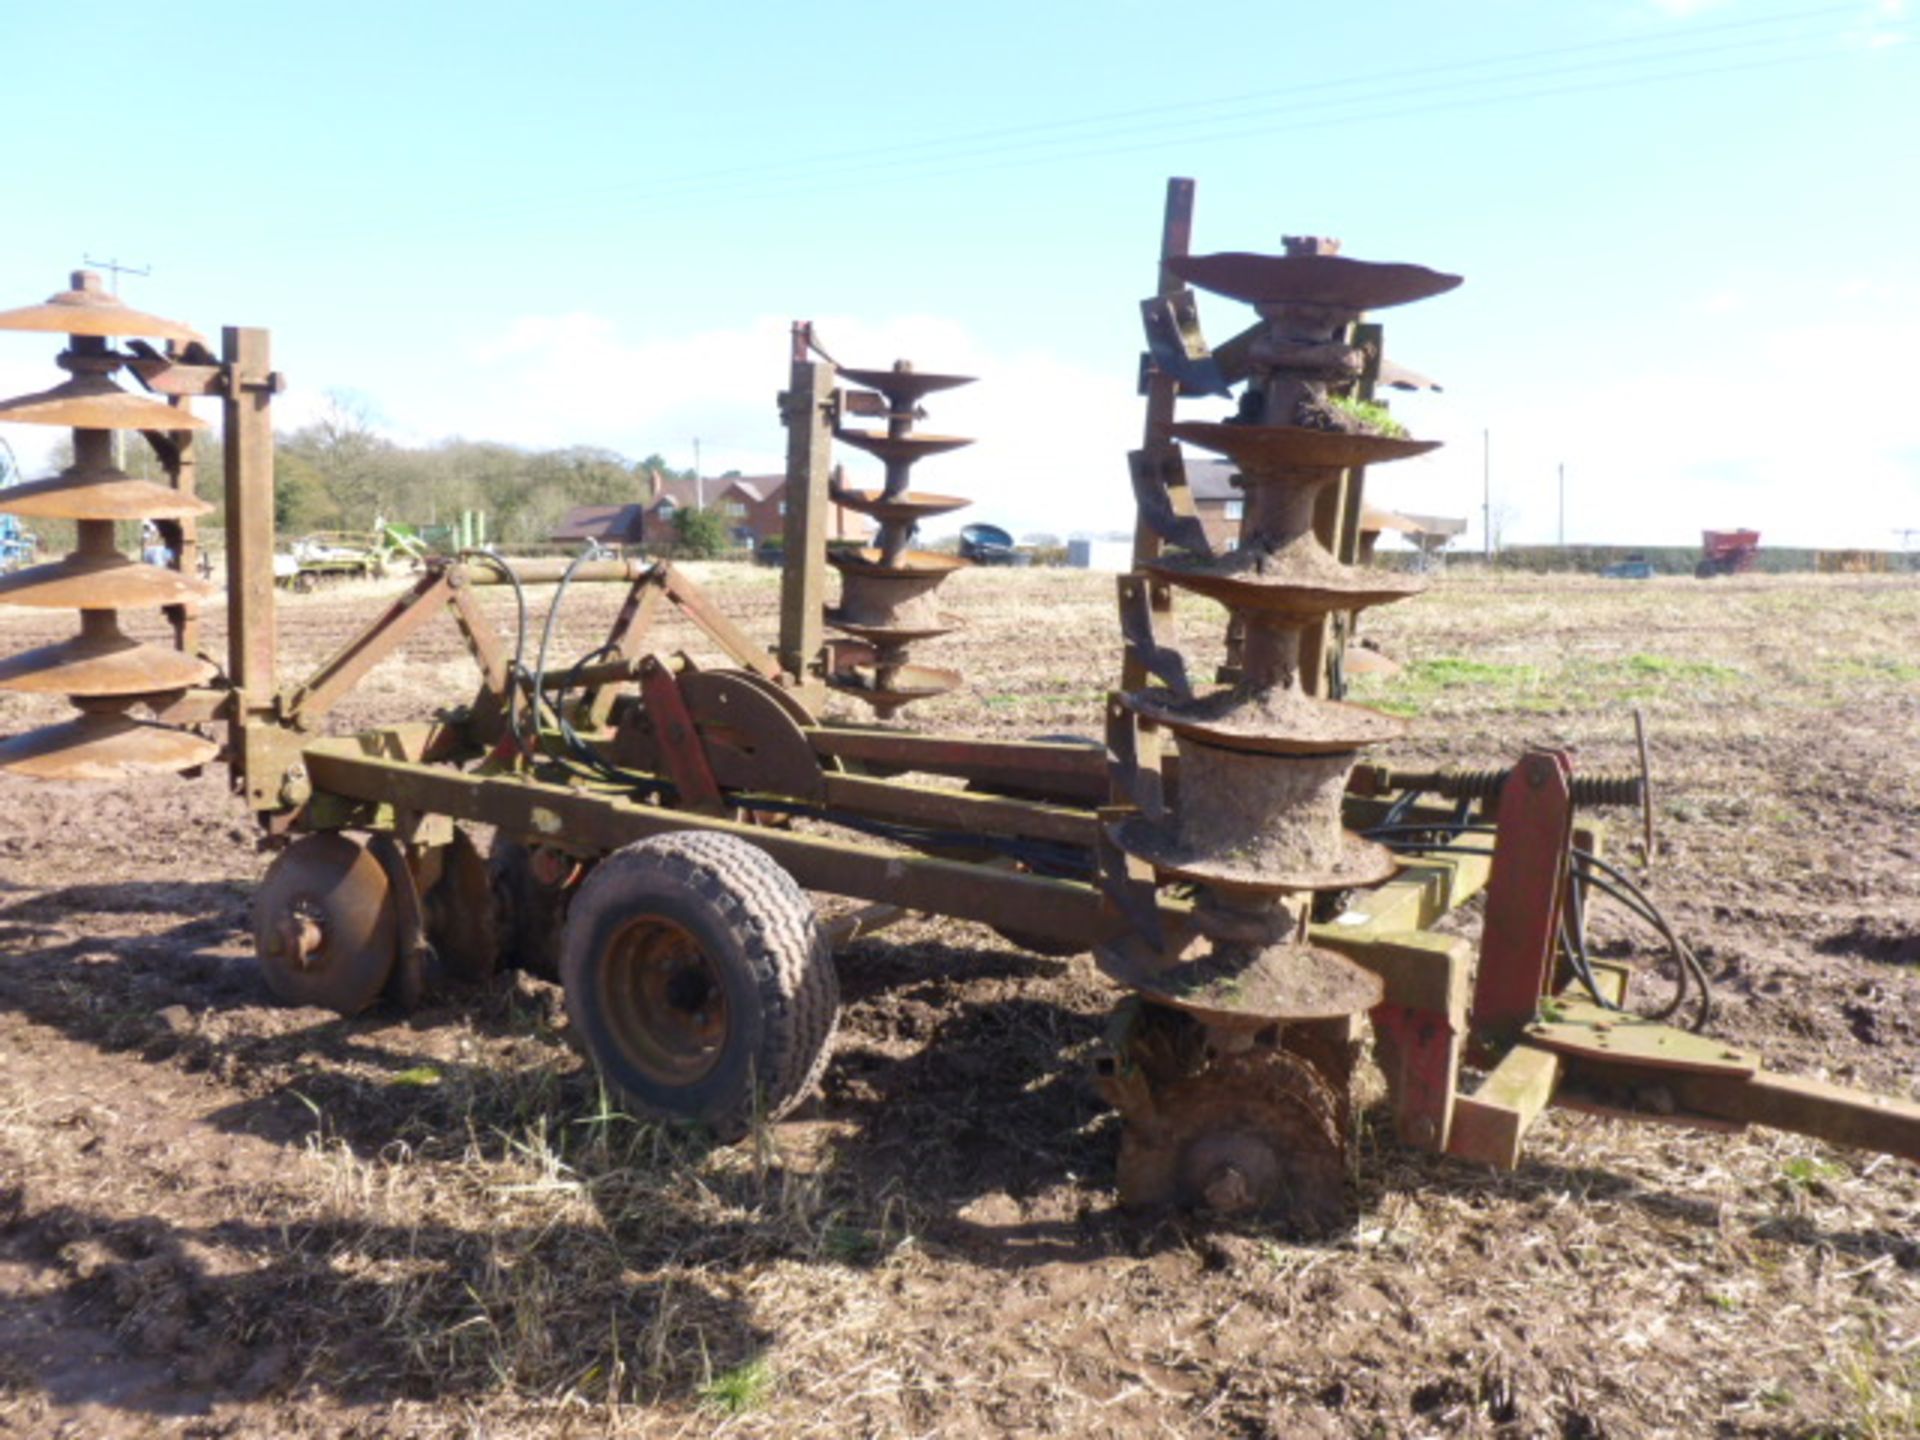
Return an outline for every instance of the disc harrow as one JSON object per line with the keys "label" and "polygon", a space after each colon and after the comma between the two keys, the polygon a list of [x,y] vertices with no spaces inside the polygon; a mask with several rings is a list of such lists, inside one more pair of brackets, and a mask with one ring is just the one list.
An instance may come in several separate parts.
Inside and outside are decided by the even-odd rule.
{"label": "disc harrow", "polygon": [[878,527],[871,546],[830,550],[827,558],[843,576],[840,603],[825,614],[828,624],[862,642],[866,650],[829,672],[828,684],[869,704],[880,719],[891,718],[905,703],[949,692],[961,683],[958,671],[910,663],[908,646],[951,632],[962,623],[939,609],[934,595],[950,574],[968,563],[955,556],[911,548],[922,520],[967,507],[967,498],[911,490],[911,468],[920,460],[971,444],[969,438],[915,432],[914,425],[925,414],[919,402],[929,394],[972,383],[972,377],[922,373],[901,359],[890,370],[840,369],[839,376],[869,389],[849,393],[845,401],[852,413],[885,415],[885,431],[836,428],[834,437],[883,461],[885,482],[879,490],[847,489],[836,470],[830,496],[839,506],[873,517]]}
{"label": "disc harrow", "polygon": [[0,509],[24,517],[74,521],[77,544],[65,558],[0,577],[0,604],[81,611],[78,636],[0,660],[0,689],[66,695],[81,712],[77,718],[0,741],[0,770],[53,779],[104,779],[193,769],[215,758],[219,746],[195,732],[144,720],[131,713],[213,678],[214,665],[181,649],[135,640],[120,627],[120,611],[162,608],[180,613],[209,596],[212,587],[180,570],[134,560],[117,549],[116,526],[128,522],[184,522],[212,508],[182,489],[130,476],[115,463],[114,432],[136,431],[164,436],[205,427],[190,410],[126,391],[111,377],[138,357],[112,348],[110,340],[146,337],[187,344],[200,338],[189,327],[130,309],[102,289],[97,274],[75,272],[71,287],[42,304],[0,312],[0,329],[68,334],[68,347],[57,359],[71,378],[43,392],[0,401],[0,422],[71,427],[73,463],[56,476],[0,489]]}
{"label": "disc harrow", "polygon": [[[0,661],[0,688],[71,696],[80,715],[0,743],[0,770],[70,780],[186,770],[219,756],[273,860],[255,894],[253,943],[266,986],[289,1003],[350,1014],[520,965],[561,982],[573,1031],[626,1113],[737,1135],[801,1102],[827,1063],[839,1005],[832,950],[914,912],[977,923],[1042,954],[1093,953],[1120,1001],[1094,1080],[1123,1118],[1115,1176],[1124,1203],[1265,1215],[1320,1230],[1347,1215],[1356,1065],[1366,1046],[1388,1086],[1384,1114],[1401,1144],[1511,1169],[1530,1125],[1552,1103],[1725,1129],[1758,1123],[1920,1160],[1920,1104],[1767,1071],[1758,1056],[1664,1022],[1688,1009],[1704,1028],[1708,972],[1648,900],[1574,825],[1579,804],[1647,804],[1647,777],[1576,775],[1568,752],[1533,749],[1508,768],[1433,772],[1355,763],[1402,724],[1338,695],[1347,617],[1413,594],[1421,582],[1357,565],[1364,469],[1432,449],[1380,422],[1372,387],[1403,383],[1365,311],[1435,296],[1458,281],[1423,267],[1351,261],[1326,240],[1290,241],[1284,254],[1186,257],[1193,186],[1170,185],[1159,294],[1147,302],[1146,445],[1129,458],[1139,517],[1132,572],[1118,578],[1124,671],[1105,708],[1106,738],[990,739],[823,718],[828,686],[858,695],[881,717],[959,683],[954,672],[913,664],[909,648],[954,629],[936,594],[961,561],[914,546],[918,525],[967,502],[910,488],[915,463],[968,442],[916,431],[924,397],[967,381],[911,369],[841,370],[797,323],[780,413],[789,437],[778,644],[766,647],[673,564],[596,553],[518,561],[484,550],[427,559],[345,644],[303,676],[283,672],[274,619],[273,399],[283,388],[265,329],[224,327],[217,358],[186,327],[128,310],[86,275],[46,304],[0,313],[0,327],[69,335],[64,384],[0,406],[0,417],[72,428],[75,460],[62,474],[0,490],[0,512],[77,525],[70,555],[0,579],[0,603],[80,610],[79,634]],[[409,722],[328,734],[328,720],[358,683],[436,621],[458,630],[478,677],[469,699]],[[196,652],[191,396],[222,402],[227,645],[218,669]],[[1673,993],[1629,1011],[1630,967],[1587,953],[1582,919],[1592,886],[1667,942]],[[1237,546],[1218,554],[1184,487],[1183,445],[1229,457],[1245,500]],[[1216,598],[1229,612],[1229,665],[1201,689],[1163,626],[1179,590]],[[572,663],[546,652],[571,586],[627,586],[607,635]],[[1210,353],[1182,277],[1256,307],[1257,323]],[[174,483],[139,480],[114,463],[113,431],[142,431]],[[871,545],[835,554],[825,524],[835,501],[878,522]],[[850,490],[833,469],[834,439],[880,458],[883,485]],[[115,527],[149,521],[176,551],[171,565],[120,554]],[[726,659],[710,668],[650,630],[670,607]],[[126,633],[119,612],[161,607],[175,625],[172,648]],[[504,584],[521,601],[505,634],[476,592]],[[1176,420],[1177,399],[1228,398],[1228,418]],[[1483,894],[1478,945],[1440,922]],[[554,587],[542,631],[523,603],[533,585]],[[124,366],[169,404],[121,389],[111,377]],[[813,895],[862,902],[824,921]],[[844,580],[838,606],[826,600],[829,561]],[[885,429],[847,429],[846,416],[885,417]]]}
{"label": "disc harrow", "polygon": [[[1161,878],[1196,887],[1192,926],[1175,934],[1136,929],[1094,952],[1106,973],[1152,1003],[1184,1012],[1204,1027],[1214,1064],[1173,1084],[1157,1083],[1138,1055],[1124,1055],[1126,1073],[1147,1076],[1147,1083],[1108,1086],[1129,1120],[1130,1146],[1157,1157],[1131,1166],[1138,1200],[1155,1201],[1171,1185],[1185,1201],[1238,1210],[1263,1208],[1279,1200],[1281,1170],[1254,1141],[1209,1137],[1207,1116],[1231,1116],[1236,1136],[1265,1103],[1247,1097],[1269,1081],[1281,1109],[1301,1058],[1282,1063],[1292,1030],[1313,1050],[1382,1002],[1385,990],[1378,975],[1306,939],[1314,894],[1379,884],[1397,869],[1390,851],[1345,829],[1343,804],[1359,751],[1401,735],[1403,723],[1383,713],[1322,697],[1302,657],[1304,631],[1335,616],[1406,598],[1421,582],[1341,562],[1314,529],[1323,494],[1351,469],[1420,455],[1436,446],[1383,432],[1348,403],[1370,360],[1351,337],[1364,309],[1438,294],[1459,281],[1418,266],[1372,264],[1337,255],[1337,241],[1298,240],[1281,255],[1225,254],[1174,258],[1167,265],[1175,275],[1256,306],[1261,321],[1247,342],[1248,372],[1236,415],[1222,422],[1166,422],[1154,440],[1162,447],[1177,441],[1228,457],[1245,498],[1240,543],[1222,555],[1179,548],[1145,562],[1153,581],[1210,597],[1227,607],[1241,644],[1234,684],[1198,693],[1183,684],[1144,685],[1116,695],[1121,723],[1172,736],[1179,750],[1177,796],[1112,825],[1117,849]],[[1157,669],[1179,681],[1186,672],[1161,658]],[[1138,754],[1142,737],[1128,735],[1119,753]]]}

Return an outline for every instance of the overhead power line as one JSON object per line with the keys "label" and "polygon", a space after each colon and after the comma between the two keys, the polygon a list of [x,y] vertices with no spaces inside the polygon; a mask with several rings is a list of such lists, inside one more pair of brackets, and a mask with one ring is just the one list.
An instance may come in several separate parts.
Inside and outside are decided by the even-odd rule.
{"label": "overhead power line", "polygon": [[[980,130],[778,161],[697,171],[539,198],[527,195],[469,212],[477,222],[585,200],[637,204],[715,195],[761,194],[767,185],[804,187],[864,175],[879,179],[925,178],[1022,164],[1058,162],[1208,140],[1372,121],[1811,61],[1843,52],[1808,50],[1809,42],[1839,41],[1858,31],[1858,6],[1832,4],[1692,27],[1686,33],[1632,36],[1361,75],[1254,92]],[[1701,60],[1784,46],[1791,51],[1724,66],[1648,70],[1677,61]],[[1596,81],[1514,91],[1511,86],[1596,74]],[[1852,22],[1843,28],[1777,30],[1811,20],[1842,18]],[[1906,37],[1901,26],[1880,25],[1877,33]],[[1428,97],[1437,103],[1408,106],[1408,97]]]}

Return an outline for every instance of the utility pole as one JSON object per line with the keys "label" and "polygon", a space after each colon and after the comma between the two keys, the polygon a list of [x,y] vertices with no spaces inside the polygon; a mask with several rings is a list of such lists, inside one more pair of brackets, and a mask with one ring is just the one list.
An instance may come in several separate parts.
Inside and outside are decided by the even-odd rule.
{"label": "utility pole", "polygon": [[110,283],[112,293],[117,296],[119,279],[122,274],[132,275],[138,277],[147,277],[151,275],[151,266],[139,267],[121,264],[116,258],[104,261],[98,260],[83,255],[83,264],[108,271],[112,277]]}
{"label": "utility pole", "polygon": [[695,509],[704,509],[704,490],[701,469],[701,442],[698,436],[693,438],[695,491]]}
{"label": "utility pole", "polygon": [[1494,559],[1494,542],[1491,520],[1490,443],[1490,429],[1483,429],[1483,536],[1485,560],[1490,567]]}
{"label": "utility pole", "polygon": [[[116,257],[104,262],[83,254],[83,264],[109,271],[111,292],[117,298],[120,275],[125,274],[147,278],[151,273],[151,266],[138,267],[121,264]],[[111,432],[110,450],[111,464],[118,470],[125,462],[125,439],[123,431],[115,430]]]}
{"label": "utility pole", "polygon": [[1558,467],[1558,531],[1559,547],[1563,552],[1566,548],[1565,501],[1565,465],[1562,461]]}

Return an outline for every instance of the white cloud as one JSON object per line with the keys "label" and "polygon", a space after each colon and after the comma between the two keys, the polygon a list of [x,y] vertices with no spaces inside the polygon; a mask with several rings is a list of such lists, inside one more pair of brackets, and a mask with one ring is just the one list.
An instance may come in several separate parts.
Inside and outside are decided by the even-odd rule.
{"label": "white cloud", "polygon": [[[33,393],[49,388],[67,378],[53,363],[53,349],[47,349],[36,358],[23,347],[10,344],[0,356],[0,398]],[[65,432],[56,428],[38,425],[8,424],[0,428],[0,439],[8,444],[24,478],[38,478],[45,473],[45,459],[52,446]]]}
{"label": "white cloud", "polygon": [[[676,465],[689,465],[698,436],[703,471],[773,472],[784,467],[784,440],[775,398],[787,380],[788,324],[767,316],[745,326],[678,336],[628,337],[603,316],[573,312],[520,318],[465,356],[464,383],[448,400],[413,405],[415,440],[457,433],[529,445],[598,444],[636,458],[657,449]],[[1108,529],[1132,523],[1124,452],[1138,440],[1139,404],[1126,377],[1085,370],[1039,347],[999,353],[951,316],[903,315],[876,321],[829,315],[815,322],[819,340],[844,364],[882,368],[905,356],[922,369],[976,375],[978,384],[929,396],[924,430],[976,437],[968,448],[924,461],[915,473],[919,488],[970,496],[976,503],[949,523],[986,518],[1019,530]],[[879,464],[848,446],[835,450],[854,484],[875,482]]]}
{"label": "white cloud", "polygon": [[1710,349],[1705,334],[1668,352],[1669,360],[1611,380],[1516,386],[1485,416],[1448,410],[1445,397],[1398,407],[1416,430],[1451,442],[1429,461],[1380,469],[1375,493],[1383,502],[1419,511],[1471,515],[1475,545],[1481,533],[1481,427],[1491,429],[1494,502],[1511,510],[1508,539],[1549,543],[1558,530],[1556,468],[1566,463],[1569,540],[1618,543],[1696,543],[1701,529],[1750,526],[1772,543],[1791,546],[1889,548],[1897,528],[1920,526],[1920,414],[1904,403],[1897,387],[1920,343],[1920,306],[1811,304],[1778,291],[1781,314],[1825,311],[1830,318],[1725,337]]}

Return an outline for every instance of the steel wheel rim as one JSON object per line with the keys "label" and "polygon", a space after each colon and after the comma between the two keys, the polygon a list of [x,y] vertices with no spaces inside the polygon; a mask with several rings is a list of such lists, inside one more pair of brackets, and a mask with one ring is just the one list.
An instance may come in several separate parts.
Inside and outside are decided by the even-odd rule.
{"label": "steel wheel rim", "polygon": [[635,918],[620,926],[607,941],[597,996],[612,1039],[621,1057],[652,1081],[668,1086],[688,1086],[703,1079],[717,1067],[729,1029],[729,1010],[723,976],[690,932],[674,922],[658,917]]}

